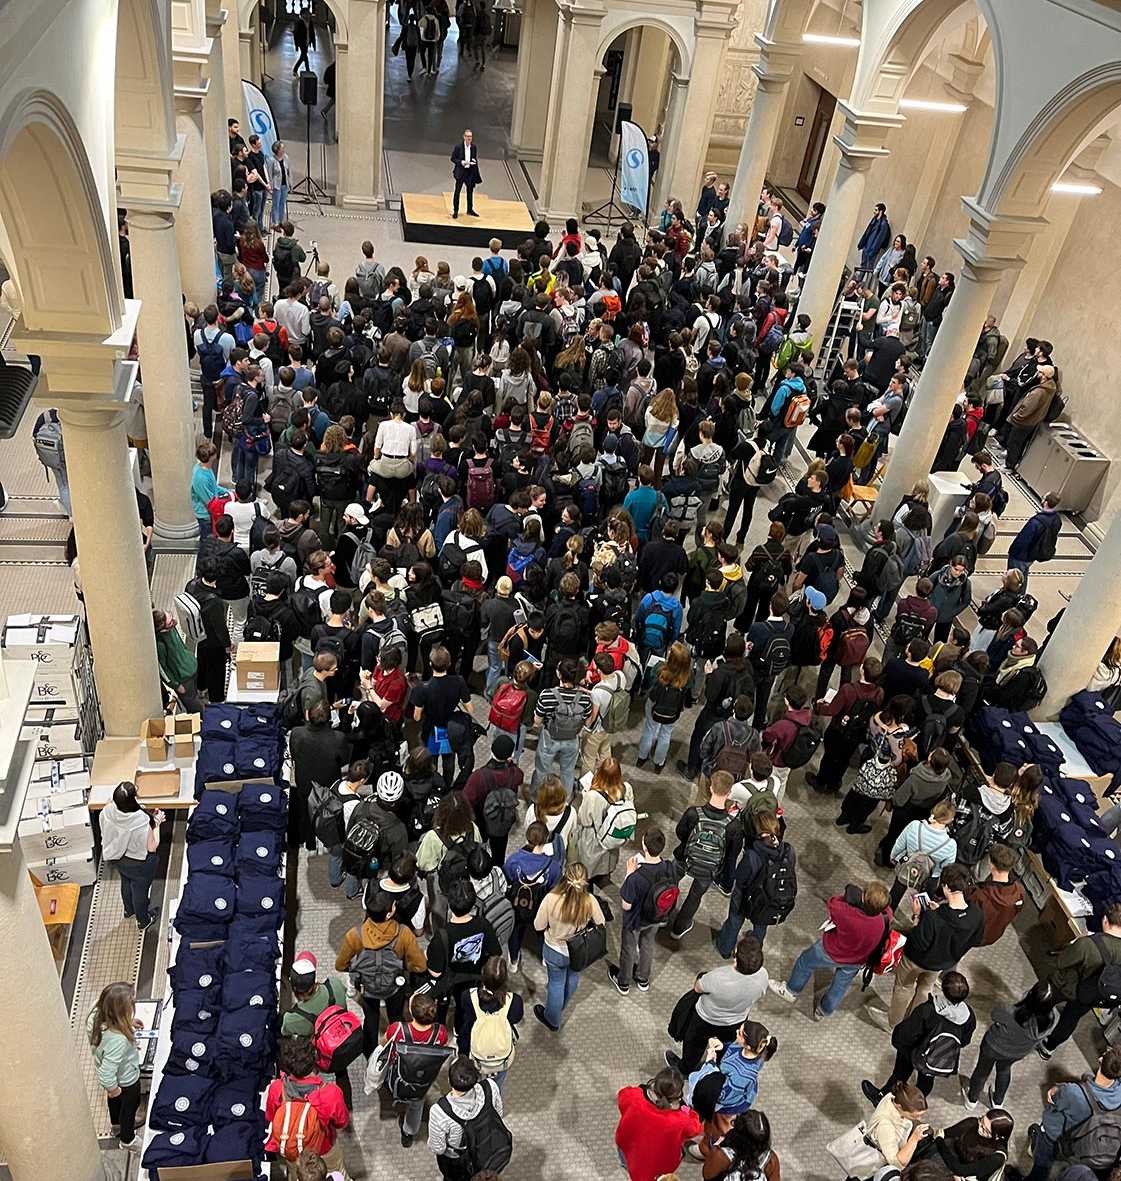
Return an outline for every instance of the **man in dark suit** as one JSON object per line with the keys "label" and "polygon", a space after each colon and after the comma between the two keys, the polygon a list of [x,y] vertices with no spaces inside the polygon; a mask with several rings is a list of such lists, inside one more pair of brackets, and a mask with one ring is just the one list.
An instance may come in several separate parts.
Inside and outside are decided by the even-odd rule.
{"label": "man in dark suit", "polygon": [[469,128],[463,132],[463,140],[453,148],[450,158],[453,164],[453,175],[456,182],[453,197],[453,218],[458,218],[461,190],[466,186],[467,200],[467,213],[471,216],[480,216],[473,208],[473,190],[481,181],[478,163],[477,150],[473,143],[473,132]]}

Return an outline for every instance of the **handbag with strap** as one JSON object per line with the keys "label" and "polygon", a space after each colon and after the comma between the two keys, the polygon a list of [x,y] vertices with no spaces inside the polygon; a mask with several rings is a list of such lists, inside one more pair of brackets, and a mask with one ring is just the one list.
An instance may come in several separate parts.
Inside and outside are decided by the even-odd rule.
{"label": "handbag with strap", "polygon": [[580,973],[605,956],[607,951],[607,935],[606,924],[597,924],[590,920],[587,925],[569,938],[566,944],[569,956],[569,971]]}
{"label": "handbag with strap", "polygon": [[868,1177],[888,1162],[878,1147],[867,1138],[867,1126],[864,1120],[856,1125],[840,1135],[826,1145],[826,1151],[838,1164],[846,1177]]}

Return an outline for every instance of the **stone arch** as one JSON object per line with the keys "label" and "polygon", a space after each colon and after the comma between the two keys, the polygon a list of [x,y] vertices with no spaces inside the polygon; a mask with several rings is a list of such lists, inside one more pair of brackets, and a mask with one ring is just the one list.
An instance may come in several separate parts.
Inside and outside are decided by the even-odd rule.
{"label": "stone arch", "polygon": [[15,96],[0,119],[0,219],[10,250],[10,262],[20,291],[25,329],[89,335],[100,340],[110,336],[121,323],[123,308],[114,255],[116,245],[109,240],[107,213],[76,125],[62,102],[48,90],[28,89]]}
{"label": "stone arch", "polygon": [[[346,0],[323,0],[326,6],[335,18],[336,24],[336,43],[346,46],[348,26],[347,18],[348,14]],[[253,21],[261,0],[239,0],[238,4],[239,20],[239,27],[244,29],[253,27]]]}
{"label": "stone arch", "polygon": [[119,0],[116,49],[115,130],[117,151],[152,151],[167,153],[173,148],[176,138],[175,121],[172,103],[173,83],[171,53],[170,10],[165,0]]}
{"label": "stone arch", "polygon": [[604,35],[596,56],[597,62],[602,62],[603,56],[611,44],[621,35],[633,29],[644,27],[654,27],[667,35],[676,55],[676,66],[671,67],[674,73],[683,78],[689,78],[692,64],[692,48],[686,36],[675,22],[650,14],[624,16],[612,22],[610,13],[603,23]]}
{"label": "stone arch", "polygon": [[763,37],[768,41],[799,44],[801,35],[808,27],[811,18],[817,6],[817,0],[772,0],[764,25]]}
{"label": "stone arch", "polygon": [[[978,194],[978,202],[994,213],[1031,217],[1040,215],[1045,207],[1051,187],[1081,150],[1115,120],[1121,105],[1121,62],[1110,62],[1088,70],[1071,80],[1042,105],[1015,142],[1004,150],[995,142]],[[998,108],[1001,93],[998,85]]]}

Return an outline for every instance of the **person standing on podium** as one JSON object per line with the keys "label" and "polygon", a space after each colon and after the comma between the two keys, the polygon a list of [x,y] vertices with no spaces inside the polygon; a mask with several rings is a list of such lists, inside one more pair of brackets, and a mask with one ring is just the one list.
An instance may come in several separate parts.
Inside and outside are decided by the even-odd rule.
{"label": "person standing on podium", "polygon": [[473,191],[476,185],[481,183],[477,150],[473,142],[473,132],[467,128],[463,133],[463,140],[455,146],[450,157],[453,167],[454,187],[452,218],[458,218],[461,189],[466,188],[467,215],[479,217],[473,206]]}

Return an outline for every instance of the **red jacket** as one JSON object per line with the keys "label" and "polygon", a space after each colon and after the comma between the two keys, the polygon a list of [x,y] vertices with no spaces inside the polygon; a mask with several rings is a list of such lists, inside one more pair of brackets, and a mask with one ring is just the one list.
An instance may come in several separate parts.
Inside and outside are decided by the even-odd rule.
{"label": "red jacket", "polygon": [[826,954],[836,963],[843,964],[864,963],[883,937],[886,922],[890,924],[893,912],[890,907],[881,914],[872,916],[867,914],[862,907],[850,904],[841,894],[828,899],[827,910],[835,928],[822,934],[822,944]]}
{"label": "red jacket", "polygon": [[653,1181],[667,1173],[673,1173],[681,1161],[684,1143],[701,1135],[702,1127],[699,1118],[691,1108],[664,1109],[656,1107],[647,1097],[643,1087],[631,1086],[618,1091],[617,1101],[620,1112],[620,1120],[614,1140],[625,1160],[629,1181]]}
{"label": "red jacket", "polygon": [[[347,1127],[350,1118],[342,1092],[335,1082],[324,1083],[320,1075],[311,1075],[298,1079],[292,1078],[291,1082],[303,1090],[307,1085],[317,1084],[316,1089],[307,1094],[307,1100],[318,1117],[330,1141],[330,1146],[334,1145],[338,1130]],[[271,1082],[266,1094],[265,1116],[270,1125],[274,1116],[285,1100],[284,1089],[284,1075]],[[271,1134],[265,1145],[265,1152],[277,1152],[278,1146]]]}

